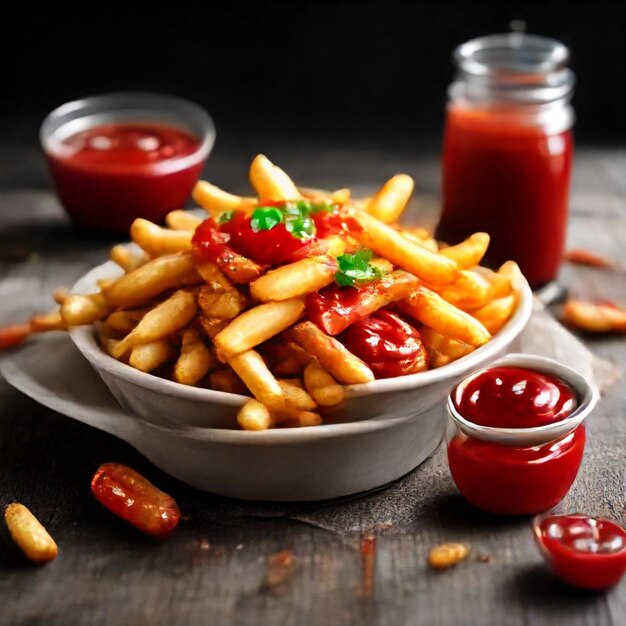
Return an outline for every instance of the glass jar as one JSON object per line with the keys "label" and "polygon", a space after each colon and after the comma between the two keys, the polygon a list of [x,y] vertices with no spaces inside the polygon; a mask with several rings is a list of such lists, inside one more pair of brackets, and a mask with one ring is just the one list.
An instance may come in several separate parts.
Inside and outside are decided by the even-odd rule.
{"label": "glass jar", "polygon": [[563,255],[565,243],[570,176],[573,147],[572,129],[574,114],[570,103],[574,86],[574,73],[565,66],[569,56],[568,49],[556,40],[515,32],[474,39],[458,47],[453,55],[459,71],[449,90],[443,154],[443,210],[436,232],[438,239],[454,245],[477,230],[488,232],[492,238],[485,264],[495,267],[509,259],[515,260],[534,289],[555,278]]}

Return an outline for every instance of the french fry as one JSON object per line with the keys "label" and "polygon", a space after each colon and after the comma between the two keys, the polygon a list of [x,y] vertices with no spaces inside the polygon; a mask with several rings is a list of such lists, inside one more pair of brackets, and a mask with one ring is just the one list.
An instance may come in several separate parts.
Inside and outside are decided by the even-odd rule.
{"label": "french fry", "polygon": [[250,182],[261,200],[282,201],[302,199],[302,196],[293,182],[285,172],[277,166],[272,163],[265,155],[260,154],[255,157],[251,164],[249,174]]}
{"label": "french fry", "polygon": [[476,271],[468,270],[462,270],[458,279],[453,285],[433,289],[449,303],[465,311],[478,308],[484,305],[488,302],[491,289],[491,284],[487,278]]}
{"label": "french fry", "polygon": [[473,347],[445,336],[426,325],[420,329],[420,334],[425,345],[429,356],[430,366],[436,368],[465,356],[473,351]]}
{"label": "french fry", "polygon": [[182,384],[190,385],[194,385],[199,381],[213,368],[217,365],[217,360],[203,341],[199,332],[192,327],[183,331],[180,355],[174,366],[174,380]]}
{"label": "french fry", "polygon": [[278,301],[303,296],[318,290],[332,282],[337,270],[337,262],[329,256],[310,257],[280,267],[265,274],[250,284],[250,292],[253,298],[263,302]]}
{"label": "french fry", "polygon": [[208,375],[209,383],[210,388],[219,391],[242,395],[250,395],[248,390],[244,383],[230,367],[212,370]]}
{"label": "french fry", "polygon": [[226,319],[208,318],[202,314],[198,317],[200,324],[201,328],[206,336],[213,340],[217,334],[227,326],[231,321]]}
{"label": "french fry", "polygon": [[142,218],[138,218],[133,221],[130,229],[131,239],[151,257],[154,257],[188,251],[191,249],[191,241],[193,233],[186,230],[173,230],[165,229],[149,221]]}
{"label": "french fry", "polygon": [[298,324],[288,331],[287,337],[300,345],[311,355],[316,357],[321,365],[338,381],[343,384],[356,384],[374,381],[374,375],[368,366],[362,361],[352,354],[337,340],[321,331],[316,325],[309,321],[305,321]]}
{"label": "french fry", "polygon": [[491,336],[487,329],[476,319],[471,315],[451,305],[433,291],[421,286],[404,300],[398,303],[399,309],[404,313],[431,327],[442,334],[472,346],[479,346],[487,342]]}
{"label": "french fry", "polygon": [[217,217],[221,213],[225,211],[250,208],[257,203],[256,198],[245,198],[229,193],[206,181],[199,180],[196,184],[193,190],[192,195],[194,201],[202,207],[207,213],[213,217]]}
{"label": "french fry", "polygon": [[309,411],[299,411],[294,414],[293,413],[289,415],[289,419],[293,421],[297,422],[298,426],[303,427],[307,427],[320,425],[323,421],[321,415],[315,412]]}
{"label": "french fry", "polygon": [[202,223],[203,219],[183,210],[175,210],[168,213],[165,218],[165,221],[168,227],[173,230],[189,231],[193,232]]}
{"label": "french fry", "polygon": [[60,305],[68,298],[70,294],[69,290],[65,287],[58,287],[53,290],[53,298],[56,303]]}
{"label": "french fry", "polygon": [[301,411],[311,411],[317,408],[317,404],[310,394],[298,384],[298,380],[284,380],[278,380],[278,381],[284,395],[284,400],[287,407],[291,409],[295,409]]}
{"label": "french fry", "polygon": [[227,361],[235,355],[246,351],[266,341],[287,328],[297,321],[303,313],[305,304],[303,299],[294,298],[278,302],[272,302],[259,305],[243,313],[232,321],[227,327],[217,334],[214,341],[218,358],[223,362]]}
{"label": "french fry", "polygon": [[279,340],[279,341],[268,346],[270,353],[270,357],[274,365],[271,369],[279,376],[293,376],[301,373],[306,365],[312,358],[301,346],[294,342],[287,342]]}
{"label": "french fry", "polygon": [[194,263],[190,253],[177,253],[156,258],[123,276],[112,285],[104,291],[107,302],[113,308],[131,309],[142,306],[164,291],[200,280],[194,268]]}
{"label": "french fry", "polygon": [[524,280],[522,272],[517,263],[513,261],[506,261],[498,270],[498,275],[505,277],[508,281],[513,291],[519,295],[519,291]]}
{"label": "french fry", "polygon": [[270,412],[267,407],[256,399],[250,399],[242,406],[237,415],[237,421],[242,429],[252,431],[259,431],[268,429],[272,424],[272,418]]}
{"label": "french fry", "polygon": [[403,174],[399,174],[394,176],[386,182],[372,198],[366,208],[367,212],[386,224],[394,223],[398,220],[410,198],[413,192],[414,186],[414,181],[410,176]]}
{"label": "french fry", "polygon": [[119,244],[112,247],[109,254],[109,258],[120,266],[126,273],[131,272],[148,262],[149,257],[143,253],[139,254],[135,254],[124,245]]}
{"label": "french fry", "polygon": [[515,294],[510,295],[495,299],[482,307],[472,312],[472,316],[480,322],[492,334],[497,333],[510,317],[515,309],[517,302],[517,298]]}
{"label": "french fry", "polygon": [[45,314],[39,314],[32,317],[30,321],[30,328],[33,333],[47,332],[52,331],[60,331],[67,330],[67,325],[64,320],[63,320],[59,311],[55,310]]}
{"label": "french fry", "polygon": [[134,329],[137,324],[151,308],[145,307],[140,309],[116,311],[107,316],[106,323],[108,327],[114,330],[127,333]]}
{"label": "french fry", "polygon": [[479,264],[485,253],[489,245],[490,238],[488,234],[483,232],[478,232],[473,234],[461,243],[441,249],[440,254],[454,261],[460,269],[469,269]]}
{"label": "french fry", "polygon": [[190,290],[178,290],[167,299],[158,305],[144,316],[134,329],[113,348],[113,357],[120,358],[128,351],[136,346],[157,341],[170,336],[186,326],[195,316],[197,311],[196,298]]}
{"label": "french fry", "polygon": [[37,563],[44,563],[55,559],[58,553],[58,546],[44,527],[26,506],[18,503],[11,503],[4,509],[4,519],[12,539],[30,561]]}
{"label": "french fry", "polygon": [[253,350],[248,350],[237,355],[231,358],[228,363],[243,382],[255,398],[270,408],[284,408],[284,395],[280,384],[267,367],[259,353]]}
{"label": "french fry", "polygon": [[[173,358],[174,350],[170,342],[165,339],[159,340],[137,346],[132,349],[129,359],[129,365],[138,370],[145,372],[149,372],[157,368]],[[115,353],[115,344],[108,346]]]}
{"label": "french fry", "polygon": [[484,270],[483,268],[482,273],[483,275],[489,283],[489,287],[487,299],[489,301],[511,294],[511,288],[510,277],[504,274],[490,270]]}
{"label": "french fry", "polygon": [[107,316],[111,310],[109,304],[103,293],[102,292],[86,295],[73,294],[66,299],[61,306],[60,313],[63,320],[68,326],[78,326],[91,324]]}
{"label": "french fry", "polygon": [[239,284],[247,284],[257,279],[263,272],[263,267],[250,259],[227,248],[217,257],[216,261],[218,268],[233,282]]}
{"label": "french fry", "polygon": [[342,402],[346,396],[343,387],[337,383],[335,379],[322,367],[316,359],[312,359],[304,369],[303,379],[305,387],[314,400],[321,406],[333,406]]}
{"label": "french fry", "polygon": [[435,253],[439,252],[439,247],[436,241],[431,237],[428,234],[424,229],[419,228],[409,229],[403,229],[399,232],[406,238],[420,246],[425,248]]}
{"label": "french fry", "polygon": [[427,282],[434,284],[451,284],[459,277],[456,263],[452,260],[414,243],[389,226],[372,216],[362,211],[356,211],[354,217],[363,229],[354,232],[354,236],[366,247],[371,248],[375,253]]}
{"label": "french fry", "polygon": [[214,290],[213,285],[206,284],[200,287],[198,291],[198,306],[206,317],[231,320],[244,310],[247,304],[247,300],[244,294],[234,288],[230,288],[227,290]]}

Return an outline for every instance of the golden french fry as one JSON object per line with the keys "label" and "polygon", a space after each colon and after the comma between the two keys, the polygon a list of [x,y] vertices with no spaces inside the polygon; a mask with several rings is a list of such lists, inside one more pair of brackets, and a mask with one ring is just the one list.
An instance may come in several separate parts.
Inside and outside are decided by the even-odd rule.
{"label": "golden french fry", "polygon": [[107,316],[110,311],[110,307],[104,294],[100,292],[95,294],[83,295],[73,294],[64,301],[60,308],[60,313],[63,320],[67,325],[73,326],[86,325],[91,324]]}
{"label": "golden french fry", "polygon": [[[174,350],[170,342],[166,338],[152,342],[135,346],[131,351],[129,359],[129,365],[138,370],[145,372],[149,372],[164,364],[174,356]],[[116,349],[114,345],[109,345],[110,348],[114,353]]]}
{"label": "golden french fry", "polygon": [[301,346],[294,342],[289,342],[279,341],[270,348],[271,360],[274,365],[272,369],[277,375],[284,376],[293,376],[301,373],[306,365],[312,359]]}
{"label": "golden french fry", "polygon": [[237,415],[237,421],[242,429],[252,431],[259,431],[268,429],[272,424],[272,418],[270,412],[266,406],[257,400],[251,398],[242,406]]}
{"label": "golden french fry", "polygon": [[511,316],[515,309],[517,301],[515,293],[510,295],[495,299],[482,307],[472,312],[472,316],[476,319],[492,334],[497,333]]}
{"label": "golden french fry", "polygon": [[12,539],[23,552],[28,559],[36,563],[44,563],[55,559],[58,553],[57,545],[45,528],[26,506],[18,503],[11,503],[4,509],[4,519]]}
{"label": "golden french fry", "polygon": [[285,172],[277,166],[272,163],[265,155],[260,154],[255,157],[251,164],[249,174],[250,182],[261,200],[284,201],[301,199],[302,196],[293,182]]}
{"label": "golden french fry", "polygon": [[202,330],[206,336],[213,340],[217,334],[227,326],[231,321],[226,319],[208,318],[202,314],[198,317]]}
{"label": "golden french fry", "polygon": [[53,290],[53,298],[56,303],[60,305],[68,298],[70,294],[69,290],[65,287],[58,287]]}
{"label": "golden french fry", "polygon": [[221,213],[225,211],[241,209],[247,209],[253,207],[257,202],[256,198],[246,198],[231,194],[208,182],[200,180],[196,184],[192,193],[193,200],[197,203],[213,217],[217,217]]}
{"label": "golden french fry", "polygon": [[231,358],[228,363],[244,383],[255,398],[270,408],[282,408],[284,405],[284,395],[280,384],[270,371],[259,353],[253,350],[248,350],[237,355]]}
{"label": "golden french fry", "polygon": [[456,263],[450,259],[414,243],[392,228],[374,217],[362,211],[356,211],[354,217],[363,229],[359,231],[354,231],[354,235],[364,246],[372,249],[375,253],[420,278],[432,284],[451,284],[459,277]]}
{"label": "golden french fry", "polygon": [[112,285],[104,291],[108,303],[111,307],[128,309],[142,306],[166,290],[184,285],[200,279],[194,268],[194,262],[190,253],[177,253],[156,258],[120,278]]}
{"label": "golden french fry", "polygon": [[174,230],[191,231],[195,231],[198,226],[202,223],[203,219],[184,210],[175,210],[168,213],[165,218],[165,222],[170,229]]}
{"label": "golden french fry", "polygon": [[292,325],[300,318],[304,311],[305,304],[303,299],[295,298],[278,302],[272,302],[259,305],[246,311],[232,321],[227,327],[217,334],[214,341],[218,358],[224,362],[237,354],[244,352],[266,341]]}
{"label": "golden french fry", "polygon": [[414,188],[414,182],[412,178],[405,174],[398,174],[389,179],[371,199],[365,210],[381,221],[387,224],[396,222],[399,218],[409,200]]}
{"label": "golden french fry", "polygon": [[284,395],[285,405],[291,409],[296,409],[300,411],[310,411],[317,408],[317,403],[306,390],[301,387],[298,380],[283,380],[278,381]]}
{"label": "golden french fry", "polygon": [[342,188],[332,192],[330,198],[331,202],[335,204],[341,205],[349,203],[351,198],[351,190],[348,188]]}
{"label": "golden french fry", "polygon": [[234,318],[246,308],[247,300],[244,294],[234,288],[230,288],[224,291],[220,289],[216,291],[212,285],[207,284],[200,287],[198,291],[198,305],[204,315],[209,318],[225,319],[230,320]]}
{"label": "golden french fry", "polygon": [[425,345],[429,356],[429,363],[432,368],[436,368],[465,356],[473,351],[473,347],[450,338],[442,334],[427,326],[423,326],[420,330],[420,334]]}
{"label": "golden french fry", "polygon": [[304,427],[315,426],[319,425],[323,422],[321,415],[315,412],[309,411],[298,411],[297,413],[289,415],[289,418],[296,421],[300,427]]}
{"label": "golden french fry", "polygon": [[185,230],[171,230],[163,228],[149,221],[142,218],[136,218],[132,224],[130,230],[131,239],[145,251],[149,256],[154,257],[176,253],[189,251],[191,247],[192,232]]}
{"label": "golden french fry", "polygon": [[483,232],[478,232],[473,234],[461,243],[440,250],[440,254],[454,261],[460,269],[469,269],[479,264],[485,253],[489,245],[490,238],[488,234]]}
{"label": "golden french fry", "polygon": [[151,343],[170,336],[186,326],[194,317],[197,311],[196,298],[190,290],[179,290],[146,314],[132,331],[116,345],[113,351],[114,358],[120,358],[129,350],[139,345]]}
{"label": "golden french fry", "polygon": [[174,380],[182,384],[193,385],[199,381],[213,368],[217,365],[217,360],[210,350],[203,341],[199,332],[192,327],[183,331],[180,355],[174,366]]}
{"label": "golden french fry", "polygon": [[465,311],[478,308],[482,306],[488,302],[491,289],[491,284],[487,278],[478,272],[470,270],[462,270],[458,279],[453,285],[448,285],[438,288],[432,288],[449,303]]}
{"label": "golden french fry", "polygon": [[253,298],[263,302],[278,301],[303,296],[320,289],[333,281],[337,270],[337,263],[332,257],[327,256],[305,258],[299,261],[282,266],[265,274],[250,284],[250,292]]}
{"label": "golden french fry", "polygon": [[108,327],[114,330],[127,333],[131,331],[150,309],[151,308],[146,307],[140,309],[116,311],[107,316],[106,323]]}
{"label": "golden french fry", "polygon": [[304,369],[303,379],[305,387],[314,400],[321,406],[333,406],[342,402],[346,396],[343,387],[337,383],[335,379],[322,367],[316,359],[312,359]]}
{"label": "golden french fry", "polygon": [[415,229],[403,229],[399,232],[406,238],[414,243],[435,253],[439,252],[439,247],[436,241],[431,237],[427,235],[422,236],[418,233],[421,231],[427,232],[422,229],[417,228]]}
{"label": "golden french fry", "polygon": [[116,263],[126,272],[131,272],[148,262],[149,257],[143,253],[139,254],[135,254],[124,245],[119,244],[112,247],[109,254],[109,259]]}
{"label": "golden french fry", "polygon": [[217,369],[210,372],[208,376],[210,388],[219,391],[242,395],[249,395],[249,392],[244,383],[230,367]]}
{"label": "golden french fry", "polygon": [[313,323],[309,321],[304,321],[296,325],[286,333],[289,338],[303,347],[310,355],[315,356],[323,367],[338,381],[344,384],[355,384],[369,382],[374,380],[374,375],[368,366],[357,357],[352,354],[338,341],[321,330]]}
{"label": "golden french fry", "polygon": [[518,293],[524,281],[523,275],[517,263],[513,261],[506,261],[498,270],[498,275],[506,278],[514,292]]}
{"label": "golden french fry", "polygon": [[61,317],[59,309],[45,314],[41,314],[33,316],[30,321],[30,331],[35,333],[62,330],[67,330],[67,325]]}
{"label": "golden french fry", "polygon": [[442,334],[472,346],[479,346],[487,342],[491,336],[487,329],[476,319],[471,315],[457,308],[446,301],[437,294],[421,286],[404,300],[398,303],[399,309],[404,313],[431,327]]}
{"label": "golden french fry", "polygon": [[226,250],[218,257],[216,262],[219,269],[233,282],[239,284],[247,284],[257,279],[263,272],[263,267],[250,259],[231,250]]}

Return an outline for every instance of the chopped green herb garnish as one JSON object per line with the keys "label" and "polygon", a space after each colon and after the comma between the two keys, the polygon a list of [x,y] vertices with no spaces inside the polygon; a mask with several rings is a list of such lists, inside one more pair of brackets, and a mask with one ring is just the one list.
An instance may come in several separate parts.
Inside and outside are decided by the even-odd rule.
{"label": "chopped green herb garnish", "polygon": [[234,215],[234,210],[228,210],[221,213],[218,218],[218,224],[223,224],[228,222],[232,220]]}
{"label": "chopped green herb garnish", "polygon": [[258,232],[262,230],[270,230],[279,224],[283,221],[283,214],[279,208],[275,207],[260,206],[256,208],[252,214],[250,224],[253,231]]}
{"label": "chopped green herb garnish", "polygon": [[352,254],[344,254],[337,257],[339,269],[335,276],[335,282],[341,286],[350,286],[355,287],[363,283],[372,281],[380,278],[385,274],[382,270],[376,266],[371,264],[372,251],[369,249],[362,249]]}

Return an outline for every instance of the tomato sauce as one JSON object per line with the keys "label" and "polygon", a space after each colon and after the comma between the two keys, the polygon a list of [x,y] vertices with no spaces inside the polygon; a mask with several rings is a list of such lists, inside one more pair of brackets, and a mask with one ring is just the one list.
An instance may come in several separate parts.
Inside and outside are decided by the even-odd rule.
{"label": "tomato sauce", "polygon": [[[377,379],[401,376],[417,373],[427,369],[426,351],[419,332],[399,316],[389,311],[380,310],[365,318],[352,324],[338,336],[339,340],[355,355],[364,361],[370,368]],[[349,287],[344,290],[357,291]]]}
{"label": "tomato sauce", "polygon": [[[585,430],[582,425],[564,436],[540,445],[510,446],[469,436],[460,431],[448,443],[448,462],[456,485],[468,501],[478,508],[494,513],[514,515],[532,514],[550,509],[564,497],[576,477],[583,455],[586,438]],[[463,418],[476,424],[492,428],[528,428],[545,426],[567,419],[577,406],[576,394],[564,381],[549,375],[520,368],[495,367],[478,374],[459,386],[453,396],[455,407]]]}
{"label": "tomato sauce", "polygon": [[204,162],[195,157],[201,141],[181,128],[148,122],[126,122],[96,126],[65,137],[47,154],[53,178],[60,198],[73,220],[81,226],[110,231],[126,232],[135,217],[143,217],[159,223],[170,210],[182,208],[200,174]]}
{"label": "tomato sauce", "polygon": [[516,261],[534,289],[555,278],[564,252],[573,140],[571,130],[550,134],[540,125],[528,124],[525,117],[510,110],[495,111],[482,109],[476,110],[453,104],[448,109],[443,156],[443,210],[436,232],[438,239],[454,245],[476,231],[487,231],[492,239],[484,262],[494,268],[510,258]]}
{"label": "tomato sauce", "polygon": [[548,558],[556,575],[567,583],[586,589],[601,590],[612,586],[618,582],[626,572],[626,530],[612,521],[575,514],[568,515],[550,515],[534,523],[535,540]]}

